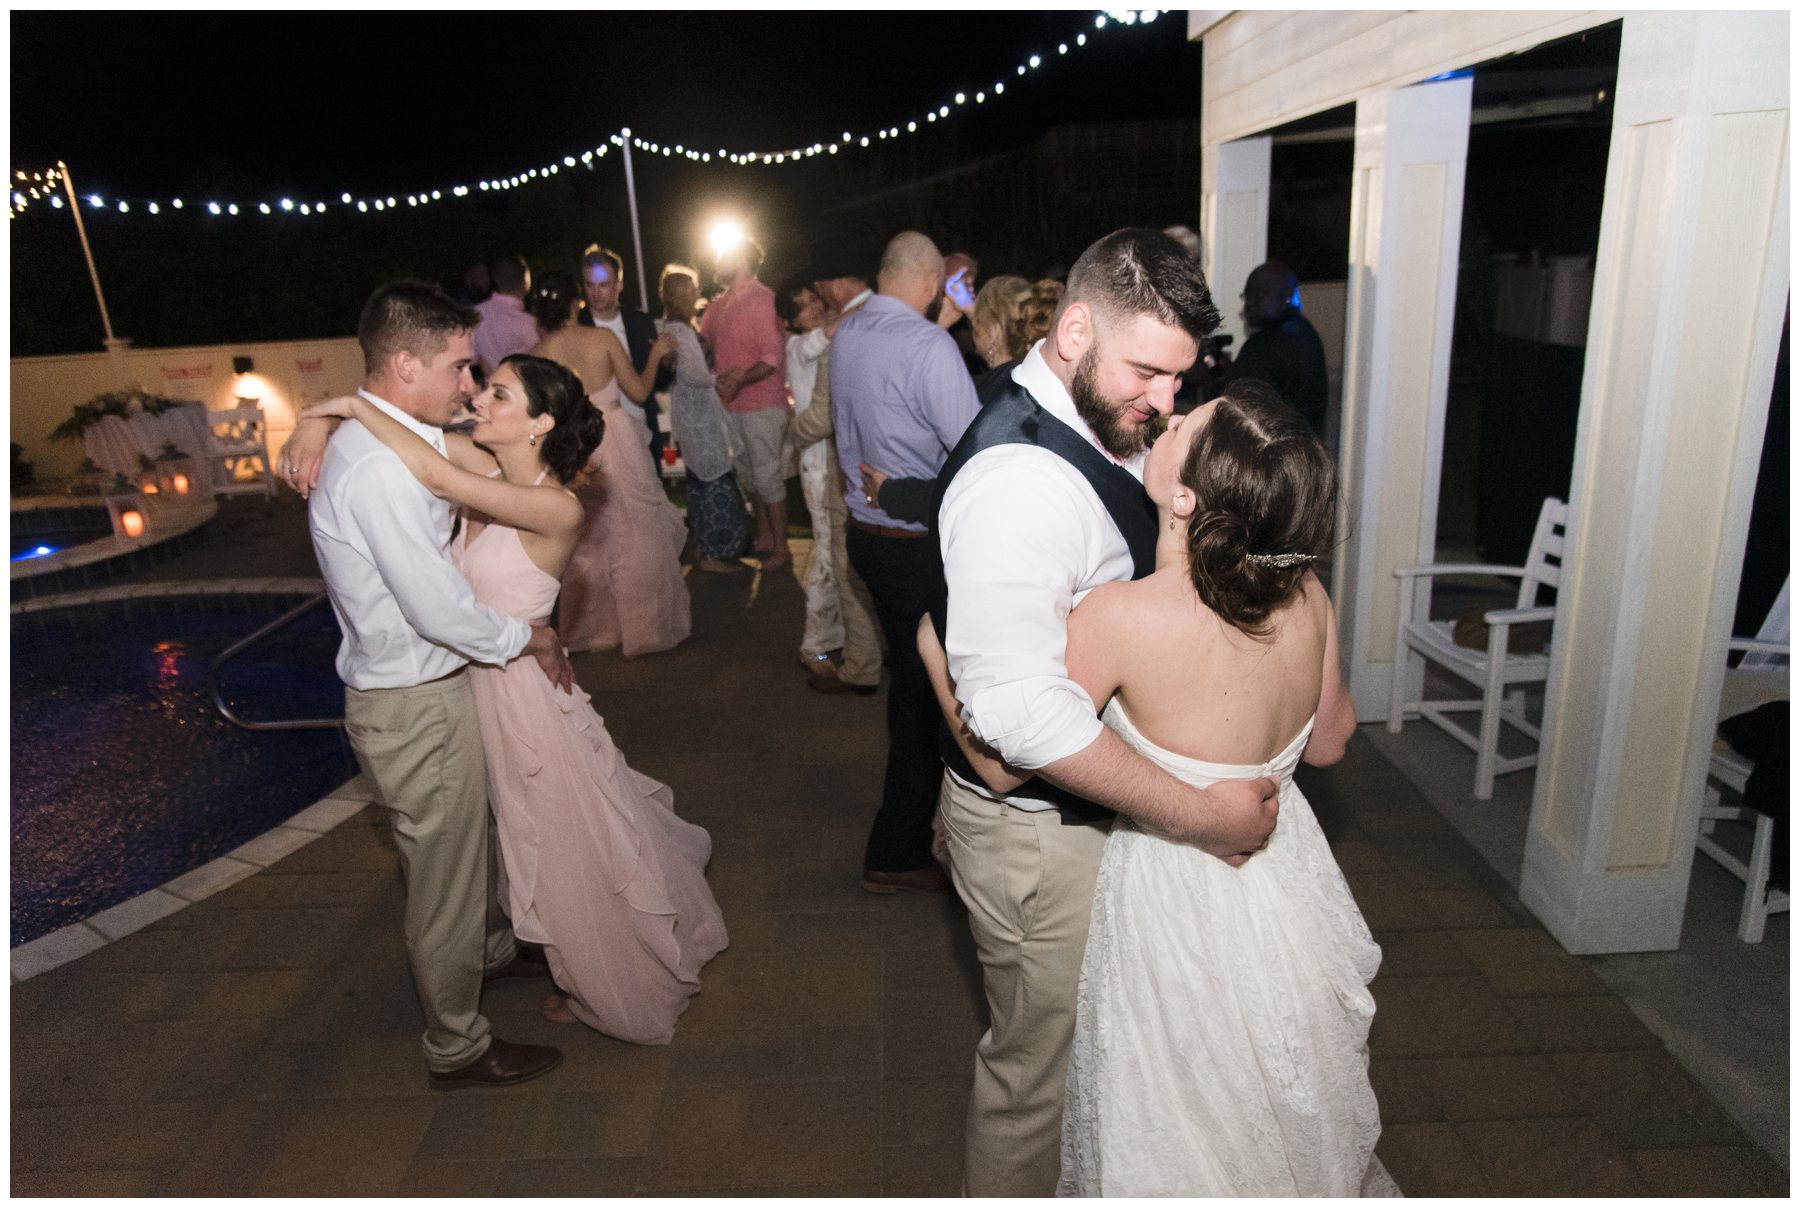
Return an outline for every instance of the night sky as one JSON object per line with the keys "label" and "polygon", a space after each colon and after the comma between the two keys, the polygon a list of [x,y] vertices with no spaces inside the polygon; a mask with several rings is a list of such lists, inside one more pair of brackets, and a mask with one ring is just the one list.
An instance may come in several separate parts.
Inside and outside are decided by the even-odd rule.
{"label": "night sky", "polygon": [[[108,195],[169,195],[206,176],[238,177],[258,195],[336,196],[344,190],[398,192],[503,175],[597,145],[624,124],[650,139],[714,150],[802,146],[923,116],[925,109],[1004,79],[1009,93],[916,136],[930,142],[955,123],[964,142],[1020,141],[1059,121],[1197,114],[1199,48],[1186,42],[1183,15],[1168,13],[1147,27],[1094,29],[1094,9],[1055,12],[854,14],[841,12],[721,13],[12,13],[14,165],[69,161],[80,188]],[[1048,60],[1035,77],[1017,78],[1016,66],[1034,50]],[[1091,43],[1059,61],[1055,47],[1082,32]]]}
{"label": "night sky", "polygon": [[[109,199],[106,210],[82,209],[117,329],[143,346],[347,335],[369,289],[401,275],[455,283],[468,262],[517,250],[536,267],[571,265],[581,246],[598,239],[627,255],[627,299],[637,294],[622,167],[618,153],[514,190],[450,199],[451,187],[522,173],[598,146],[622,126],[662,144],[770,152],[900,125],[900,138],[785,165],[745,167],[634,154],[647,277],[668,259],[698,260],[711,216],[737,216],[769,246],[768,280],[803,267],[808,241],[849,222],[869,241],[911,225],[982,256],[985,235],[1012,236],[985,271],[1027,271],[1070,260],[1087,241],[1128,222],[1197,222],[1200,47],[1186,41],[1184,15],[1166,13],[1149,25],[1095,27],[1096,9],[1048,12],[520,13],[12,13],[12,168],[33,171],[65,159],[80,193]],[[946,190],[861,204],[1031,147],[1052,131],[1145,119],[1190,125],[1159,137],[1183,158],[1170,201],[1132,200],[1122,179],[1116,215],[1089,197],[1079,217],[1028,246],[995,190],[1031,199],[1023,212],[1052,229],[1059,201],[1040,160],[1030,181],[992,172]],[[11,224],[14,355],[97,349],[101,332],[69,214],[36,204]],[[399,213],[359,215],[338,204],[341,194],[402,197]],[[325,218],[254,212],[285,197],[329,203]],[[1068,166],[1091,195],[1115,191],[1085,158]],[[184,198],[185,211],[149,216],[144,201]],[[207,199],[240,203],[240,217],[207,217]],[[443,190],[443,202],[409,210],[406,193]],[[1021,78],[1015,70],[1035,52],[1043,66]],[[952,116],[927,124],[926,110],[946,103]],[[972,103],[998,79],[1007,92]]]}

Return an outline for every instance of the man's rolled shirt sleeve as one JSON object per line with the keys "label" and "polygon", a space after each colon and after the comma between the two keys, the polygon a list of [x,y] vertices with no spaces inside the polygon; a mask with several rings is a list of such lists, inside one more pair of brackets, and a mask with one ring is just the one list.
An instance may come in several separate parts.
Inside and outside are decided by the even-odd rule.
{"label": "man's rolled shirt sleeve", "polygon": [[[445,549],[425,546],[417,536],[436,531],[423,493],[373,484],[370,489],[347,493],[348,507],[367,544],[377,569],[405,619],[421,637],[477,663],[501,665],[518,656],[530,639],[530,628],[518,619],[503,615],[476,601],[470,583],[451,561]],[[354,468],[351,473],[371,474],[381,464],[370,458]]]}
{"label": "man's rolled shirt sleeve", "polygon": [[1102,729],[1093,701],[1068,675],[1065,664],[1067,620],[1083,581],[1084,550],[1068,536],[1081,530],[1082,500],[1052,463],[1061,464],[1053,453],[1024,446],[1008,446],[979,453],[953,480],[940,513],[940,537],[949,592],[945,653],[962,713],[972,732],[1015,766],[1034,770],[1087,748]]}

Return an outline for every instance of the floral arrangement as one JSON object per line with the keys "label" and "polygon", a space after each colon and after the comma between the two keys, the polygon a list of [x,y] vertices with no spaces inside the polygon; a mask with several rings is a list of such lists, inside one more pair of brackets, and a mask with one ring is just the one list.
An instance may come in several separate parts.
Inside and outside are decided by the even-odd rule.
{"label": "floral arrangement", "polygon": [[88,426],[107,416],[127,417],[140,413],[155,415],[184,404],[179,400],[132,390],[100,393],[88,402],[75,407],[70,418],[58,426],[51,434],[51,440],[71,440],[79,438]]}

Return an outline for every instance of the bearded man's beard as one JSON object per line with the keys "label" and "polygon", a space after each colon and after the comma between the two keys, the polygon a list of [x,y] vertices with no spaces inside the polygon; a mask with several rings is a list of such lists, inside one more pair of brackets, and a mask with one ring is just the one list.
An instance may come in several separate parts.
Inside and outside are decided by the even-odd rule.
{"label": "bearded man's beard", "polygon": [[1077,365],[1071,384],[1071,396],[1078,414],[1088,425],[1103,448],[1120,460],[1129,460],[1144,452],[1150,445],[1153,435],[1151,423],[1136,425],[1126,421],[1124,414],[1127,409],[1111,403],[1101,394],[1097,379],[1097,349],[1091,345]]}

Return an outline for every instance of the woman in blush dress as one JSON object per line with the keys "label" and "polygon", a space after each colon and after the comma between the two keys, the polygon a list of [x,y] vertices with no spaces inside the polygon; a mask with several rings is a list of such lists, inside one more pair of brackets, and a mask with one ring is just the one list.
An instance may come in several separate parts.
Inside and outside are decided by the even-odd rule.
{"label": "woman in blush dress", "polygon": [[[1059,1194],[1119,1196],[1266,1196],[1398,1194],[1373,1152],[1381,1126],[1368,1072],[1367,1040],[1375,1005],[1368,988],[1381,956],[1293,774],[1298,762],[1325,765],[1341,759],[1355,713],[1340,675],[1333,608],[1311,565],[1334,540],[1334,464],[1305,421],[1261,382],[1242,381],[1187,417],[1176,417],[1149,454],[1143,483],[1162,520],[1154,572],[1142,580],[1101,585],[1070,614],[1066,665],[1117,733],[1152,761],[1191,784],[1270,776],[1280,783],[1279,820],[1263,851],[1227,861],[1119,818],[1108,838],[1097,878],[1066,1085]],[[985,780],[1001,791],[1020,781],[952,724]],[[949,692],[937,660],[941,702]]]}
{"label": "woman in blush dress", "polygon": [[[560,692],[529,658],[500,667],[471,667],[505,876],[505,898],[517,938],[542,945],[560,992],[544,1000],[544,1015],[557,1022],[580,1022],[623,1041],[666,1044],[699,983],[699,969],[728,943],[723,918],[703,875],[712,849],[707,832],[675,816],[670,788],[629,768],[584,692]],[[583,520],[582,506],[566,485],[580,473],[601,439],[602,421],[573,373],[553,361],[521,354],[504,359],[474,406],[478,422],[469,438],[447,433],[447,457],[361,398],[329,400],[305,414],[354,418],[395,451],[429,491],[466,509],[454,555],[481,603],[529,622],[543,623],[557,599],[558,577],[578,542]]]}
{"label": "woman in blush dress", "polygon": [[572,275],[554,270],[542,277],[533,301],[540,327],[546,334],[531,351],[573,370],[585,385],[589,402],[604,417],[606,433],[574,488],[587,520],[565,571],[558,623],[565,645],[574,652],[619,648],[626,657],[672,649],[691,634],[691,602],[679,561],[687,532],[678,509],[668,500],[657,474],[643,454],[651,439],[637,409],[622,405],[620,391],[637,403],[648,397],[658,366],[673,350],[673,341],[656,341],[642,375],[635,373],[626,350],[610,330],[578,326],[573,320],[581,300]]}

